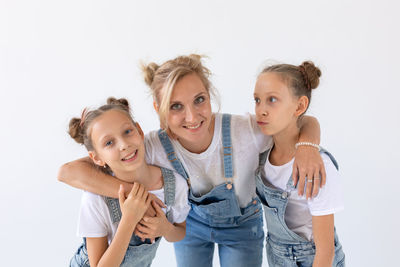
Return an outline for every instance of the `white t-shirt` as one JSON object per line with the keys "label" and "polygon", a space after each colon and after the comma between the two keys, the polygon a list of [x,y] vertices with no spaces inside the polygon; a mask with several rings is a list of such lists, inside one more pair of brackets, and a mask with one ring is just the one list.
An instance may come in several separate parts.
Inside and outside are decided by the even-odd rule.
{"label": "white t-shirt", "polygon": [[[254,115],[246,114],[248,115],[232,115],[231,122],[231,134],[233,158],[233,182],[235,186],[235,193],[238,199],[240,207],[245,207],[256,196],[255,189],[255,171],[258,166],[258,156],[260,152],[265,150],[271,142],[272,137],[263,135],[258,126]],[[189,176],[193,193],[197,196],[203,195],[207,193],[216,186],[225,183],[224,175],[222,133],[221,131],[222,123],[222,114],[217,113],[215,116],[215,123],[213,139],[207,150],[199,154],[192,153],[183,148],[177,140],[171,140],[176,153],[179,159],[182,163]],[[172,165],[167,158],[165,151],[159,139],[157,131],[152,131],[146,135],[145,139],[146,149],[146,160],[151,164],[173,169]]]}
{"label": "white t-shirt", "polygon": [[[109,210],[103,197],[99,195],[84,191],[82,197],[78,223],[77,235],[80,237],[102,237],[107,236],[109,244],[114,237],[119,223],[112,223],[112,222]],[[185,221],[190,209],[188,202],[188,187],[184,178],[175,172],[174,173],[176,182],[175,183],[175,202],[173,206],[168,206],[163,211],[170,211],[172,215],[172,223],[181,223]],[[158,190],[148,191],[164,202],[164,188]]]}
{"label": "white t-shirt", "polygon": [[[312,230],[312,216],[319,216],[333,214],[343,209],[344,207],[343,203],[340,176],[329,156],[324,153],[321,153],[326,172],[326,182],[325,187],[321,188],[317,196],[313,199],[307,200],[305,196],[299,196],[297,189],[289,193],[288,202],[285,214],[285,221],[289,229],[310,241],[313,239]],[[285,191],[287,190],[287,183],[292,173],[293,159],[289,162],[280,166],[275,166],[270,163],[268,154],[266,163],[262,173],[263,182],[267,185],[271,185]]]}

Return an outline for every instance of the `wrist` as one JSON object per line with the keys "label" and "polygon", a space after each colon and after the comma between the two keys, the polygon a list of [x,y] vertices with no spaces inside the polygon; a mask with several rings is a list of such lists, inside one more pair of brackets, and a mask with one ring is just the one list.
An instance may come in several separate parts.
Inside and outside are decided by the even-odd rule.
{"label": "wrist", "polygon": [[321,149],[321,147],[317,144],[310,142],[298,142],[295,144],[295,148],[296,150],[301,146],[306,146],[316,148],[319,152]]}

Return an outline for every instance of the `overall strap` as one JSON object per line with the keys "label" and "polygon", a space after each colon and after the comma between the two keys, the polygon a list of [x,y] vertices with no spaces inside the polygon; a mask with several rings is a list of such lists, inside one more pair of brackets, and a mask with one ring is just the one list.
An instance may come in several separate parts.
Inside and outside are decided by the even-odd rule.
{"label": "overall strap", "polygon": [[263,168],[266,162],[270,149],[267,149],[267,150],[259,154],[259,167],[262,168]]}
{"label": "overall strap", "polygon": [[233,176],[233,166],[232,153],[231,132],[231,115],[229,114],[223,114],[222,121],[222,132],[223,140],[222,138],[223,144],[224,172],[225,178],[232,178]]}
{"label": "overall strap", "polygon": [[321,147],[320,152],[323,153],[324,153],[329,156],[329,157],[336,168],[338,170],[339,170],[339,166],[336,160],[332,154],[325,149]]}
{"label": "overall strap", "polygon": [[170,161],[174,169],[182,176],[187,180],[189,180],[189,177],[182,164],[178,158],[177,157],[172,144],[167,134],[164,130],[160,129],[158,132],[158,135],[161,143],[167,155],[168,160]]}
{"label": "overall strap", "polygon": [[103,196],[104,199],[109,211],[111,218],[112,222],[115,223],[120,221],[122,216],[122,213],[120,208],[119,201],[118,199],[109,197]]}
{"label": "overall strap", "polygon": [[[175,202],[175,191],[176,187],[175,182],[175,176],[172,170],[164,168],[161,167],[164,183],[164,201],[166,206],[169,207],[173,206]],[[168,210],[167,208],[166,218],[167,216],[168,221],[172,222],[172,215],[169,208]]]}

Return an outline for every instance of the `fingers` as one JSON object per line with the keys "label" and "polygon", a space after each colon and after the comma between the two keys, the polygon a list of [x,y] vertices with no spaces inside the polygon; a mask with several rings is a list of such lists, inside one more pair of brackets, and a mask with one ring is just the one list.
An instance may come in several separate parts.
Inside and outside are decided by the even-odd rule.
{"label": "fingers", "polygon": [[293,182],[293,186],[297,186],[296,185],[298,181],[298,171],[297,164],[293,164],[292,176]]}
{"label": "fingers", "polygon": [[299,169],[299,173],[298,188],[298,195],[301,196],[304,194],[304,189],[306,177],[306,171],[305,173],[304,169]]}
{"label": "fingers", "polygon": [[166,208],[166,206],[163,202],[163,201],[158,198],[153,195],[151,196],[154,196],[152,199],[155,203],[156,202],[157,205],[162,208]]}
{"label": "fingers", "polygon": [[325,165],[323,164],[322,163],[319,171],[321,175],[321,179],[320,184],[321,182],[321,189],[324,185],[325,187],[326,181],[326,176]]}
{"label": "fingers", "polygon": [[319,173],[317,170],[314,174],[313,181],[312,194],[312,198],[313,198],[318,195],[319,190],[320,186],[320,180]]}
{"label": "fingers", "polygon": [[[312,188],[313,183],[313,179],[312,176],[306,176],[306,199],[307,199],[311,198]],[[309,177],[311,178],[308,178]]]}
{"label": "fingers", "polygon": [[129,194],[128,197],[132,198],[132,197],[136,196],[138,191],[141,186],[142,185],[138,183],[134,183],[132,189]]}
{"label": "fingers", "polygon": [[120,187],[118,192],[119,200],[119,204],[121,208],[123,204],[126,198],[125,199],[124,188],[122,184],[120,184]]}
{"label": "fingers", "polygon": [[161,208],[156,202],[154,199],[152,202],[151,200],[151,203],[153,207],[157,213],[157,215],[162,215],[160,214],[164,215],[164,213]]}

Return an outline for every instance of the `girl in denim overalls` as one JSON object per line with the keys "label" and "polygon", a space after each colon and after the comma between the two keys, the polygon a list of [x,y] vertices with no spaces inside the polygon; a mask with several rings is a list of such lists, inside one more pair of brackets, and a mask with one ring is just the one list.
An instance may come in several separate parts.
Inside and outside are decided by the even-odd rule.
{"label": "girl in denim overalls", "polygon": [[[336,161],[330,153],[323,149],[320,150],[325,165],[327,180],[325,187],[321,189],[318,195],[313,200],[299,197],[297,188],[293,185],[292,172],[293,157],[296,149],[299,145],[306,145],[320,149],[316,144],[298,142],[299,131],[298,124],[299,120],[308,108],[312,90],[318,86],[321,72],[312,62],[305,62],[299,66],[284,64],[273,65],[264,69],[259,76],[256,84],[254,93],[257,122],[264,134],[273,136],[273,143],[270,148],[260,154],[259,167],[256,172],[256,179],[257,193],[263,203],[268,232],[267,239],[267,253],[269,266],[280,266],[284,267],[297,266],[344,266],[344,255],[334,227],[334,214],[344,208],[340,193],[340,184]],[[317,175],[308,176],[307,183],[313,183],[319,180],[321,176]]]}
{"label": "girl in denim overalls", "polygon": [[[212,266],[215,244],[217,244],[221,266],[233,267],[238,266],[252,267],[261,266],[264,236],[261,204],[256,194],[254,172],[258,165],[258,156],[270,139],[259,130],[254,115],[241,116],[213,113],[211,107],[211,95],[213,95],[213,88],[209,79],[210,71],[202,65],[200,55],[179,56],[160,65],[153,63],[143,66],[146,82],[152,90],[154,106],[159,116],[162,130],[150,132],[145,138],[147,163],[174,169],[186,179],[189,186],[189,200],[191,207],[187,220],[187,233],[183,240],[174,244],[176,260],[179,267],[205,267]],[[112,177],[96,172],[97,184],[90,183],[90,179],[93,175],[93,167],[85,166],[79,161],[62,166],[59,176],[60,180],[77,187],[96,192],[101,191],[106,183],[116,187],[116,181]],[[309,163],[322,163],[320,155],[317,151],[300,148],[296,158],[301,166],[307,169]],[[318,137],[303,136],[303,140],[318,142],[319,136],[319,125],[314,119],[307,117],[302,128]],[[138,234],[143,238],[154,238],[154,236]],[[319,172],[320,168],[312,171]],[[78,171],[79,175],[72,175]]]}
{"label": "girl in denim overalls", "polygon": [[[121,184],[119,192],[119,199],[84,192],[82,201],[78,226],[78,235],[84,238],[84,242],[71,260],[70,266],[76,267],[81,266],[150,266],[160,241],[160,237],[153,240],[144,240],[133,233],[135,228],[139,229],[140,221],[140,233],[151,233],[157,237],[163,236],[169,241],[173,242],[181,240],[185,234],[185,219],[189,210],[187,203],[187,186],[183,179],[177,181],[171,170],[148,165],[144,160],[145,154],[144,148],[143,135],[138,124],[134,122],[129,112],[128,102],[124,99],[117,100],[110,97],[108,104],[91,111],[84,111],[81,118],[75,118],[71,120],[69,133],[77,142],[85,145],[89,152],[90,157],[96,165],[103,167],[104,171],[116,176],[124,182],[135,182],[129,194],[126,198]],[[166,207],[166,215],[157,204],[153,205],[157,213],[156,217],[146,221],[141,221],[151,202],[149,194],[145,188],[150,189],[153,194],[164,200]],[[174,195],[177,190],[180,196]]]}

